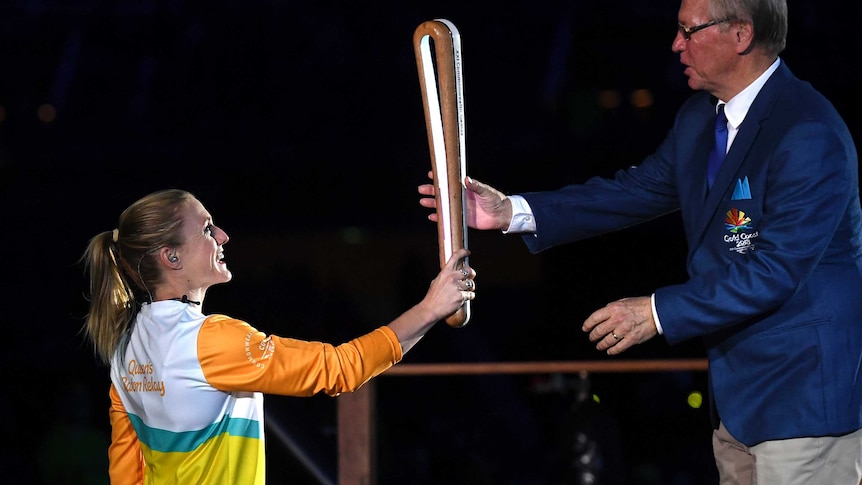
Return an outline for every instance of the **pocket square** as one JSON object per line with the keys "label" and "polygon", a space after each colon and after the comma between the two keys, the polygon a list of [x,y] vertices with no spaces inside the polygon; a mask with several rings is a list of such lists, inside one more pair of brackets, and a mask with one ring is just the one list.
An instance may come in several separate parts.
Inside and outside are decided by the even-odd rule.
{"label": "pocket square", "polygon": [[747,176],[743,179],[738,179],[731,200],[742,200],[751,199],[751,195],[748,177]]}

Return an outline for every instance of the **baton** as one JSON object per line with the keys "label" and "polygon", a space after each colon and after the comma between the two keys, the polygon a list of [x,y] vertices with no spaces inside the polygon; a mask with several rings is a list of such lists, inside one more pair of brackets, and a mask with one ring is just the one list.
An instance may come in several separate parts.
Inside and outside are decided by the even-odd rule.
{"label": "baton", "polygon": [[[465,197],[466,155],[461,45],[460,34],[453,23],[445,19],[437,19],[424,22],[418,26],[414,33],[413,40],[425,115],[435,191],[440,265],[442,269],[456,249],[467,248],[466,213],[463,202]],[[465,301],[459,309],[445,320],[448,325],[455,328],[465,326],[471,317],[470,301]],[[467,257],[459,264],[461,268],[467,265]]]}

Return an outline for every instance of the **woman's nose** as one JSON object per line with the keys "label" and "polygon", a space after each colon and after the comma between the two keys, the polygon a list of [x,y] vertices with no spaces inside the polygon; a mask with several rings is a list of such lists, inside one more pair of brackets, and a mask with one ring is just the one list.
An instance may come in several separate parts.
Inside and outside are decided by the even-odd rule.
{"label": "woman's nose", "polygon": [[229,236],[224,230],[217,226],[217,230],[216,239],[219,245],[224,245],[230,240]]}

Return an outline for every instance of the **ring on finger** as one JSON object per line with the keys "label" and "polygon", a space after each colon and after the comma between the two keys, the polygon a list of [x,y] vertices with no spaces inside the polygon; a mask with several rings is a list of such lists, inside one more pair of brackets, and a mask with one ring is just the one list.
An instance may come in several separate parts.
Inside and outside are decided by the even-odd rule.
{"label": "ring on finger", "polygon": [[617,341],[622,339],[624,337],[620,336],[617,336],[615,332],[612,332],[612,337]]}
{"label": "ring on finger", "polygon": [[474,287],[474,283],[473,281],[468,279],[469,280],[465,280],[465,286],[466,290],[472,290]]}

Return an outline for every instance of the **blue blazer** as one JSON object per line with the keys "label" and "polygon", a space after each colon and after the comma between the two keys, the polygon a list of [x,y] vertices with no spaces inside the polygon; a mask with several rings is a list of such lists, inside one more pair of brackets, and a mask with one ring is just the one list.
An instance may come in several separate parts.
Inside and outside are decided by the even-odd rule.
{"label": "blue blazer", "polygon": [[706,185],[706,167],[711,144],[715,105],[707,92],[695,93],[679,110],[673,127],[657,151],[639,165],[617,173],[613,179],[596,178],[555,191],[523,194],[534,212],[538,233],[523,237],[532,252],[629,226],[680,209],[688,245],[687,266],[689,281],[655,290],[656,309],[666,340],[672,344],[694,337],[702,337],[708,356],[713,408],[732,435],[748,446],[767,440],[842,434],[862,428],[862,210],[860,206],[857,153],[847,127],[832,105],[807,83],[795,78],[782,61],[756,98],[744,120],[711,189]]}

